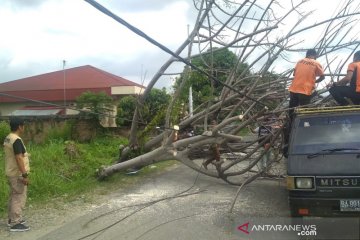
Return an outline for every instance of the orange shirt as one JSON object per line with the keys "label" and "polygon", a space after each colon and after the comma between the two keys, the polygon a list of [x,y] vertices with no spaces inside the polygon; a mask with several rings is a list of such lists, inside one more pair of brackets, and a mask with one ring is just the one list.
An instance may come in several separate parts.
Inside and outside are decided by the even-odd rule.
{"label": "orange shirt", "polygon": [[294,78],[291,85],[289,89],[289,91],[295,93],[299,93],[307,95],[311,95],[312,92],[314,88],[316,79],[316,76],[320,76],[324,74],[323,68],[319,62],[313,59],[308,58],[304,58],[297,63],[295,67]]}
{"label": "orange shirt", "polygon": [[351,77],[356,79],[356,92],[360,92],[360,62],[353,62],[349,64],[347,71],[350,71],[354,73],[356,69],[356,76]]}

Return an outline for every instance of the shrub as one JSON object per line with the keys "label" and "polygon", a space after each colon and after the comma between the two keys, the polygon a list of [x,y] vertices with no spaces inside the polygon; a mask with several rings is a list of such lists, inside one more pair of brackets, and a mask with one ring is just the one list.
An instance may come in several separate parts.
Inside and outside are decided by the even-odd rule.
{"label": "shrub", "polygon": [[8,123],[9,122],[4,121],[0,121],[0,141],[2,144],[5,138],[9,133],[10,131],[10,127]]}

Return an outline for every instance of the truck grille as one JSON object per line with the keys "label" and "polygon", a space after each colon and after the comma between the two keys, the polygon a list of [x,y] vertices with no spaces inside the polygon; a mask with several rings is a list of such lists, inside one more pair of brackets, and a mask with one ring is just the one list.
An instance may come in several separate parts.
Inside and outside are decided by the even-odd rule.
{"label": "truck grille", "polygon": [[356,187],[360,188],[360,177],[317,177],[316,180],[316,186],[320,188],[322,187],[326,188],[327,187]]}

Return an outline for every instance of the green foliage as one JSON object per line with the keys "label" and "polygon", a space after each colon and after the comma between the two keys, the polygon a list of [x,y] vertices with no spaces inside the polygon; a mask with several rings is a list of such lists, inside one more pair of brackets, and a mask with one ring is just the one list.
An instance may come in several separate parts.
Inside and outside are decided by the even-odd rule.
{"label": "green foliage", "polygon": [[154,115],[154,113],[158,112],[169,104],[171,98],[169,94],[166,93],[166,89],[164,88],[162,89],[152,89],[150,93],[146,99],[145,100],[146,104],[145,104],[147,111],[148,119],[151,119]]}
{"label": "green foliage", "polygon": [[[214,49],[213,54],[209,51],[201,57],[197,57],[192,59],[192,63],[201,69],[208,73],[213,75],[217,79],[221,82],[224,82],[231,73],[232,70],[236,68],[236,75],[240,74],[247,68],[247,64],[239,64],[237,67],[237,57],[234,53],[227,49],[223,49],[219,50]],[[212,92],[211,84],[211,80],[206,76],[194,70],[189,73],[189,69],[186,67],[180,77],[176,82],[174,87],[175,91],[179,86],[181,81],[185,78],[187,79],[186,83],[183,90],[181,94],[181,101],[187,103],[188,101],[188,90],[190,86],[192,86],[193,92],[193,101],[195,108],[203,103],[208,101],[215,97],[219,96],[223,87],[223,85],[217,82],[213,82],[214,87],[214,91]]]}
{"label": "green foliage", "polygon": [[[147,124],[152,121],[152,120],[159,112],[163,111],[163,109],[167,107],[171,99],[170,95],[166,93],[166,89],[164,88],[162,89],[151,89],[150,93],[146,99],[144,104],[140,110],[141,121],[145,124]],[[132,96],[128,96],[121,99],[118,106],[118,112],[117,123],[121,126],[130,126],[136,106],[136,98]]]}
{"label": "green foliage", "polygon": [[[71,156],[65,152],[67,144],[59,140],[50,141],[43,145],[31,144],[27,145],[28,152],[31,153],[31,162],[30,185],[28,191],[28,205],[39,206],[43,207],[45,204],[52,203],[60,205],[67,201],[72,201],[81,195],[96,191],[108,192],[112,189],[116,189],[133,183],[142,176],[154,170],[146,167],[136,176],[130,176],[123,174],[116,174],[105,181],[100,182],[96,179],[95,170],[104,165],[110,165],[118,159],[119,152],[118,148],[120,144],[127,144],[127,139],[106,136],[95,140],[86,144],[82,144],[75,142],[71,142],[79,154]],[[0,167],[0,215],[6,214],[8,196],[9,190],[3,167]],[[159,168],[169,166],[172,162],[166,162],[157,164]],[[0,148],[0,159],[4,159],[4,153],[2,148]]]}
{"label": "green foliage", "polygon": [[113,102],[113,99],[104,92],[95,93],[90,91],[87,91],[83,93],[76,99],[77,106],[82,109],[84,108],[90,110],[90,112],[88,115],[97,120],[101,119],[98,117],[100,117],[99,113],[106,113],[111,106]]}
{"label": "green foliage", "polygon": [[[111,165],[118,156],[118,146],[121,144],[126,144],[128,140],[124,139],[106,137],[92,142],[88,144],[83,144],[75,143],[76,147],[79,151],[78,156],[71,156],[65,152],[65,148],[66,144],[62,141],[51,141],[43,145],[28,144],[27,149],[31,156],[31,171],[30,178],[31,184],[29,188],[29,203],[45,201],[51,198],[60,197],[65,195],[70,196],[74,196],[84,191],[91,189],[97,182],[95,175],[95,170],[103,165]],[[0,169],[0,213],[4,213],[6,207],[8,195],[8,188],[3,166]],[[4,154],[1,148],[0,155],[1,159],[4,159]]]}
{"label": "green foliage", "polygon": [[10,132],[10,127],[8,122],[4,121],[0,121],[0,141],[2,144],[5,138]]}
{"label": "green foliage", "polygon": [[134,112],[136,108],[136,98],[133,96],[125,96],[127,97],[123,97],[119,102],[117,112],[118,112],[116,121],[118,126],[130,126]]}
{"label": "green foliage", "polygon": [[160,110],[159,110],[153,118],[146,126],[144,129],[138,136],[139,141],[140,145],[141,145],[145,144],[148,139],[147,139],[156,128],[158,126],[163,126],[166,113],[166,109],[164,108]]}

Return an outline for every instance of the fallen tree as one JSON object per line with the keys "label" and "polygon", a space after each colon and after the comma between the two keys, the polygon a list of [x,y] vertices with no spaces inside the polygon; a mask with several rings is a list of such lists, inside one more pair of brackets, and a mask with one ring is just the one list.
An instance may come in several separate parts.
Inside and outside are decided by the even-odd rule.
{"label": "fallen tree", "polygon": [[[281,159],[282,129],[287,120],[288,102],[288,87],[292,79],[293,68],[297,60],[303,57],[307,48],[316,48],[319,54],[319,60],[323,65],[328,77],[327,83],[334,81],[340,76],[348,59],[360,44],[353,27],[358,23],[359,7],[353,0],[342,1],[333,16],[313,22],[315,12],[311,10],[311,0],[291,1],[282,6],[274,0],[262,1],[252,0],[234,1],[194,0],[194,5],[198,12],[196,23],[181,46],[174,52],[167,48],[104,7],[91,0],[84,0],[99,10],[169,54],[170,57],[153,77],[143,94],[139,98],[132,122],[129,146],[122,151],[122,159],[129,159],[98,170],[98,178],[104,178],[114,173],[131,167],[148,165],[155,162],[175,159],[197,171],[212,177],[220,178],[231,184],[242,185],[241,177],[246,173],[255,176],[270,169],[272,163]],[[167,69],[176,62],[181,62],[185,65],[184,72],[177,79],[177,86],[167,110],[164,129],[160,134],[145,142],[140,142],[138,138],[139,113],[150,91],[163,74],[168,74]],[[191,82],[191,77],[194,72],[206,78],[211,89],[207,101],[197,105],[194,111],[181,118],[174,108],[179,104],[184,104],[181,94],[189,91],[187,83]],[[212,157],[208,149],[216,143],[224,152],[232,154],[227,161],[208,169],[202,167],[203,158]],[[279,126],[268,136],[258,138],[255,134],[251,140],[244,138],[242,132],[263,125],[270,117]],[[236,61],[232,68],[225,71],[215,66],[214,57],[217,52],[227,48],[236,55]],[[312,106],[333,104],[331,97],[326,96],[325,84],[319,84],[317,94],[313,97]],[[256,165],[271,148],[275,154],[266,169],[256,169]],[[177,132],[182,133],[195,128],[200,132],[196,135],[174,141]],[[141,155],[129,158],[129,153],[140,144],[144,151]],[[218,124],[209,130],[209,120],[216,120]],[[191,61],[195,58],[203,63],[200,67]],[[262,148],[263,144],[270,141],[271,147],[267,149]],[[219,79],[220,71],[224,71],[223,78]],[[186,57],[182,56],[187,49]]]}

